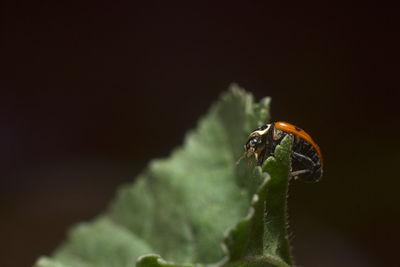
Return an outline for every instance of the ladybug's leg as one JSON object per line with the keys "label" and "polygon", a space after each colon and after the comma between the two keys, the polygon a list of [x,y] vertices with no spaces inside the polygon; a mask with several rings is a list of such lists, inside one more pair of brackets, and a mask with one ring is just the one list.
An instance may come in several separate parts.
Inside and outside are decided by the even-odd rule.
{"label": "ladybug's leg", "polygon": [[308,164],[310,168],[312,168],[316,166],[316,165],[311,158],[301,154],[293,151],[292,154],[293,156],[299,160],[304,161],[302,162],[306,162],[307,166]]}
{"label": "ladybug's leg", "polygon": [[304,164],[304,169],[298,170],[291,172],[291,176],[297,179],[299,175],[308,174],[312,174],[313,172],[313,170],[316,165],[312,160],[312,159],[306,156],[296,152],[292,151],[292,153],[293,159],[297,161],[302,163],[303,166]]}
{"label": "ladybug's leg", "polygon": [[292,174],[290,174],[293,178],[297,179],[299,175],[306,174],[311,174],[312,172],[311,170],[305,169],[304,170],[294,171],[290,173]]}

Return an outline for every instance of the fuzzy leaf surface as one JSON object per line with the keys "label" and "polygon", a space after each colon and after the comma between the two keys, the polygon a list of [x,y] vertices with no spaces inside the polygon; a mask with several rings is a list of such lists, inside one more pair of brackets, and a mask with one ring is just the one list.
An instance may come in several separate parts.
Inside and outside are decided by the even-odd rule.
{"label": "fuzzy leaf surface", "polygon": [[[270,173],[270,177],[258,167],[254,169],[248,167],[245,159],[238,165],[234,164],[243,152],[243,147],[250,132],[269,120],[269,97],[255,104],[252,95],[233,84],[229,91],[221,96],[220,101],[212,106],[207,115],[200,119],[197,128],[186,135],[183,145],[175,150],[167,159],[153,160],[132,184],[122,186],[107,210],[92,221],[79,224],[71,229],[66,240],[55,252],[52,257],[42,257],[36,262],[37,267],[61,267],[72,266],[76,267],[103,266],[162,266],[166,267],[181,266],[227,265],[248,266],[265,266],[269,263],[273,264],[282,262],[291,265],[289,249],[286,236],[286,204],[287,176],[290,165],[288,158],[290,148],[290,141],[277,148],[275,158],[269,158],[262,169]],[[226,237],[227,229],[232,229]],[[221,249],[222,241],[225,249]]]}

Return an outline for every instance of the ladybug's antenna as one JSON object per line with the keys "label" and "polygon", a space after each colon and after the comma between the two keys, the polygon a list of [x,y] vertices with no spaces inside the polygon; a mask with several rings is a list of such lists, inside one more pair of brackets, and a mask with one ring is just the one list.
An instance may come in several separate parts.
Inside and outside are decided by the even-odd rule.
{"label": "ladybug's antenna", "polygon": [[245,151],[241,157],[237,160],[236,165],[238,165],[242,159],[246,156],[247,151]]}

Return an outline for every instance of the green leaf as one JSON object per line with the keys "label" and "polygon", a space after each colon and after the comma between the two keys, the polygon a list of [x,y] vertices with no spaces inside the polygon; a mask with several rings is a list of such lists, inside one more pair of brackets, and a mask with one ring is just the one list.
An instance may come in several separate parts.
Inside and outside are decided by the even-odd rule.
{"label": "green leaf", "polygon": [[[274,158],[267,159],[262,171],[260,167],[250,168],[244,160],[238,166],[234,163],[243,153],[243,147],[250,132],[269,120],[269,97],[255,104],[252,95],[232,84],[229,92],[223,94],[220,101],[212,106],[207,115],[199,121],[197,128],[187,134],[183,146],[174,150],[169,159],[153,160],[148,167],[133,183],[121,187],[115,199],[106,211],[92,222],[78,224],[69,233],[67,241],[56,250],[52,258],[42,257],[36,263],[36,267],[91,266],[170,266],[204,266],[204,264],[216,266],[266,266],[270,264],[278,266],[291,266],[291,259],[286,227],[286,197],[290,164],[290,152],[291,140],[287,138],[277,147]],[[231,229],[228,234],[224,235],[227,229]]]}
{"label": "green leaf", "polygon": [[264,266],[268,263],[274,266],[290,266],[292,262],[287,230],[287,217],[286,205],[290,166],[290,155],[292,139],[288,134],[277,147],[274,153],[275,157],[269,157],[264,164],[262,168],[258,167],[254,170],[254,179],[262,182],[253,198],[249,212],[246,218],[240,222],[232,229],[224,240],[225,248],[228,254],[227,262],[234,266],[259,266]]}

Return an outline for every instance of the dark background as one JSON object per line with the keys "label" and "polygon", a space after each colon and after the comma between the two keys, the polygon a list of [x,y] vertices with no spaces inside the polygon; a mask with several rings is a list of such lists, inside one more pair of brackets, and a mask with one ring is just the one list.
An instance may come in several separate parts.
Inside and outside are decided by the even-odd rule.
{"label": "dark background", "polygon": [[[119,185],[133,180],[152,158],[167,156],[174,147],[181,144],[185,131],[195,127],[197,120],[231,83],[235,82],[253,92],[256,97],[272,96],[272,119],[291,122],[307,130],[322,148],[326,164],[324,180],[316,184],[292,183],[289,201],[291,228],[297,262],[303,266],[395,266],[398,261],[397,249],[400,238],[399,191],[399,128],[398,93],[399,83],[397,9],[363,5],[353,9],[319,8],[278,9],[252,2],[241,4],[190,4],[172,7],[160,1],[146,4],[74,4],[55,1],[47,3],[33,1],[2,5],[1,15],[0,146],[0,237],[0,266],[29,266],[42,254],[50,254],[65,237],[66,230],[76,221],[89,220],[104,209]],[[162,131],[162,138],[154,138],[153,131]]]}

